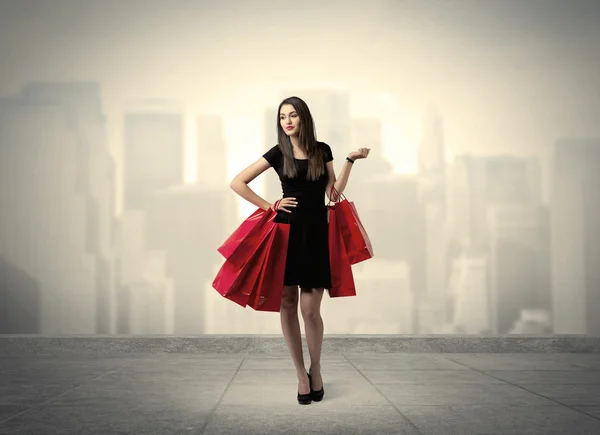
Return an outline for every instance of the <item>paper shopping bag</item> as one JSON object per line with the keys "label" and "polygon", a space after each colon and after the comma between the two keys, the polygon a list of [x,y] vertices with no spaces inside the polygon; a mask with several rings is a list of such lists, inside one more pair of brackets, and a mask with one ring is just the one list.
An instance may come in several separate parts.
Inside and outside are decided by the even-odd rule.
{"label": "paper shopping bag", "polygon": [[258,311],[280,312],[283,287],[290,228],[289,224],[278,223],[272,231],[269,240],[269,247],[265,255],[265,259],[252,293],[247,304],[252,308]]}
{"label": "paper shopping bag", "polygon": [[335,203],[336,207],[336,215],[338,219],[338,223],[348,257],[351,264],[356,264],[368,259],[372,258],[374,254],[372,244],[360,219],[354,203],[348,200],[343,194],[339,194],[333,186],[332,194],[337,200],[342,199],[341,201]]}
{"label": "paper shopping bag", "polygon": [[331,298],[335,297],[356,296],[356,290],[350,261],[348,257],[340,229],[338,216],[339,210],[336,203],[335,205],[328,206],[329,219],[328,230],[329,250],[331,277],[331,282],[332,286],[328,293]]}

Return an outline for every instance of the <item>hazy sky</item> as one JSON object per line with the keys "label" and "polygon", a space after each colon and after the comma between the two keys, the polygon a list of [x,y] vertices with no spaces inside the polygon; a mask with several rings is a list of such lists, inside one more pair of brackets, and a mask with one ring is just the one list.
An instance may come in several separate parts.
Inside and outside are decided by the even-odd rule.
{"label": "hazy sky", "polygon": [[[263,108],[277,105],[280,89],[330,83],[370,92],[381,92],[395,96],[401,110],[394,110],[384,116],[417,118],[423,105],[433,100],[445,119],[448,137],[456,152],[506,152],[526,154],[538,151],[562,135],[600,135],[600,76],[600,2],[595,0],[409,1],[398,0],[342,1],[337,0],[300,2],[216,0],[212,1],[154,0],[101,1],[83,0],[0,0],[0,95],[16,92],[29,80],[99,80],[103,86],[105,111],[108,115],[113,147],[117,147],[121,112],[136,101],[150,97],[180,100],[189,113],[217,111],[233,119],[262,120]],[[382,107],[355,103],[352,110],[358,115],[382,112]],[[244,161],[257,155],[253,145],[250,152],[239,157]]]}

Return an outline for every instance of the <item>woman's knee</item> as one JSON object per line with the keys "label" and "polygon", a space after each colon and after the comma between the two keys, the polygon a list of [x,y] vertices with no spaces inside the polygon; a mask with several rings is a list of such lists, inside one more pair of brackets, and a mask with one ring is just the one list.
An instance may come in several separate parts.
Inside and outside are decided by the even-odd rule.
{"label": "woman's knee", "polygon": [[305,322],[317,322],[320,318],[320,311],[318,307],[301,307],[302,316]]}
{"label": "woman's knee", "polygon": [[291,286],[285,286],[282,293],[281,306],[282,311],[297,311],[298,301],[298,291],[297,287]]}
{"label": "woman's knee", "polygon": [[320,308],[321,298],[322,294],[317,289],[310,291],[303,291],[301,303],[301,311],[303,318],[306,322],[317,322],[320,318]]}

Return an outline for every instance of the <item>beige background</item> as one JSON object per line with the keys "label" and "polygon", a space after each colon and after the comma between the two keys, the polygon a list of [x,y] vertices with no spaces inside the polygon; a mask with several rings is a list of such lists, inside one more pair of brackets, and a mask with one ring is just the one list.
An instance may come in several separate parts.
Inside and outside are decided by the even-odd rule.
{"label": "beige background", "polygon": [[[356,165],[346,193],[355,201],[375,247],[376,258],[354,268],[359,298],[323,301],[326,333],[418,334],[423,333],[599,333],[600,281],[597,270],[599,241],[597,186],[600,98],[599,6],[596,1],[316,1],[294,2],[256,1],[0,1],[0,333],[132,333],[136,334],[279,333],[278,315],[244,309],[220,297],[210,285],[222,261],[215,249],[253,208],[227,189],[230,178],[273,145],[274,109],[285,95],[303,96],[313,111],[319,138],[332,145],[338,172],[347,151],[370,145],[373,158]],[[273,201],[280,192],[273,172],[252,183],[258,193]],[[146,201],[128,205],[128,196]]]}

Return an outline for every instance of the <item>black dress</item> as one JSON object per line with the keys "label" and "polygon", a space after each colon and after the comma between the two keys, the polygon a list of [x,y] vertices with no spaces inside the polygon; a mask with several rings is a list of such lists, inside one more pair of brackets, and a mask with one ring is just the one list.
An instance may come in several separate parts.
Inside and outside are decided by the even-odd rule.
{"label": "black dress", "polygon": [[[267,151],[263,156],[276,171],[281,182],[283,197],[295,197],[298,203],[295,208],[290,207],[291,213],[280,210],[275,218],[275,222],[290,223],[290,231],[286,261],[284,285],[289,286],[299,286],[303,288],[331,288],[331,276],[329,258],[328,229],[328,220],[325,194],[328,178],[327,171],[317,180],[310,180],[306,178],[308,167],[308,159],[294,159],[298,169],[296,178],[289,178],[283,174],[283,155],[277,145]],[[334,160],[331,148],[323,142],[317,142],[324,151],[324,163]]]}

